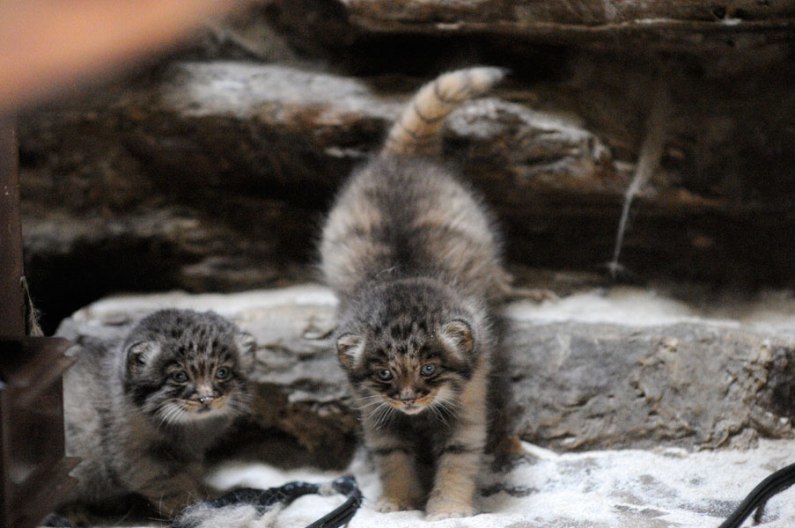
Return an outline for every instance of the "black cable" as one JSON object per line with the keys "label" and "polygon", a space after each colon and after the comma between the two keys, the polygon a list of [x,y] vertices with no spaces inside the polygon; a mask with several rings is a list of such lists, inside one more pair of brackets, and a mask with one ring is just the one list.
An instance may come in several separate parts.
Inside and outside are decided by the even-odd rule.
{"label": "black cable", "polygon": [[[240,504],[248,504],[255,507],[258,515],[262,515],[276,505],[280,503],[286,506],[303,495],[323,493],[323,487],[317,484],[295,481],[279,487],[266,489],[242,488],[231,491],[217,499],[206,501],[188,508],[186,512],[198,506],[204,508],[217,509]],[[331,487],[334,491],[347,497],[344,503],[320,519],[310,524],[307,528],[339,528],[349,522],[354,516],[362,502],[363,496],[353,476],[343,476],[332,482]],[[189,517],[180,517],[171,523],[170,528],[194,528],[196,520]]]}
{"label": "black cable", "polygon": [[315,494],[319,492],[319,485],[297,481],[293,481],[279,487],[266,489],[241,488],[230,491],[218,499],[206,501],[204,504],[213,508],[220,508],[229,505],[244,503],[253,505],[260,515],[278,503],[290,504],[299,497],[309,494]]}
{"label": "black cable", "polygon": [[735,510],[718,528],[739,528],[747,517],[757,508],[760,514],[769,499],[775,495],[795,484],[795,464],[792,464],[777,471],[770,475],[762,481],[752,490]]}
{"label": "black cable", "polygon": [[332,487],[339,493],[347,496],[346,501],[340,506],[320,519],[310,524],[305,528],[338,528],[348,523],[353,517],[360,506],[363,499],[363,496],[353,476],[348,475],[339,478],[332,482]]}

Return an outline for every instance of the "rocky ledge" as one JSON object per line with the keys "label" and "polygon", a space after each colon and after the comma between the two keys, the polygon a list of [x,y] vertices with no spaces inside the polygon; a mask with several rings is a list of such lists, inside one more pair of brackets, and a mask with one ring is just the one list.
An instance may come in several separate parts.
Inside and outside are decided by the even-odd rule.
{"label": "rocky ledge", "polygon": [[[406,0],[257,0],[240,16],[210,23],[204,34],[180,50],[79,97],[69,98],[18,117],[26,267],[32,290],[51,330],[68,313],[111,292],[129,290],[237,291],[307,281],[318,225],[343,178],[378,147],[388,125],[416,88],[442,71],[477,63],[506,67],[511,75],[492,94],[452,115],[444,134],[443,160],[459,167],[465,180],[481,191],[501,223],[510,263],[552,270],[595,271],[613,258],[625,193],[638,166],[648,168],[630,212],[619,263],[633,281],[680,278],[721,286],[791,287],[793,280],[789,235],[795,227],[795,188],[791,174],[795,128],[793,1],[680,2],[575,0],[569,2]],[[643,151],[655,153],[640,163]]]}
{"label": "rocky ledge", "polygon": [[[787,320],[795,310],[792,299],[780,301],[780,319],[752,304],[736,307],[733,313],[714,311],[706,317],[680,302],[632,289],[584,292],[540,304],[520,300],[506,307],[503,351],[508,363],[502,373],[513,393],[511,433],[519,440],[559,451],[667,446],[691,449],[748,448],[761,439],[794,439],[795,393],[789,366],[795,358],[795,331]],[[258,341],[257,366],[252,375],[258,392],[254,418],[242,425],[222,453],[286,466],[313,465],[329,469],[348,466],[357,441],[358,422],[350,406],[344,378],[327,337],[333,328],[334,296],[320,286],[306,285],[274,290],[259,290],[226,295],[173,293],[106,298],[80,310],[62,323],[57,334],[76,341],[72,352],[78,356],[82,339],[116,340],[140,317],[159,308],[176,307],[218,311],[252,333]]]}

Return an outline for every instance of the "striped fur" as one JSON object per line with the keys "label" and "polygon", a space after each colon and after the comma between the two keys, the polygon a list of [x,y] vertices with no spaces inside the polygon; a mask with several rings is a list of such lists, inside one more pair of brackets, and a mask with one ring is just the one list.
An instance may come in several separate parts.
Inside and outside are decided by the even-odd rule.
{"label": "striped fur", "polygon": [[420,89],[389,132],[382,151],[383,155],[420,156],[438,155],[440,144],[440,131],[447,116],[466,101],[486,93],[504,77],[504,70],[491,67],[477,67],[445,73]]}
{"label": "striped fur", "polygon": [[204,452],[229,429],[235,418],[248,412],[252,393],[248,378],[256,345],[252,337],[227,320],[212,312],[201,313],[188,310],[160,310],[144,318],[133,327],[123,342],[111,343],[88,341],[82,343],[76,355],[77,362],[64,376],[64,397],[66,454],[82,460],[72,473],[80,481],[64,501],[70,517],[86,506],[113,506],[126,496],[137,495],[146,498],[162,517],[170,519],[187,505],[207,495],[202,480]]}
{"label": "striped fur", "polygon": [[337,352],[361,411],[365,442],[377,466],[383,490],[377,506],[382,512],[424,507],[429,519],[472,515],[476,479],[487,437],[487,404],[492,358],[497,339],[492,328],[492,310],[506,288],[506,275],[501,265],[500,246],[493,222],[481,200],[447,168],[428,156],[438,152],[439,134],[447,114],[467,100],[484,93],[503,76],[497,68],[475,68],[447,73],[420,89],[389,134],[382,152],[354,173],[340,193],[325,223],[320,249],[322,273],[340,300],[336,338]]}

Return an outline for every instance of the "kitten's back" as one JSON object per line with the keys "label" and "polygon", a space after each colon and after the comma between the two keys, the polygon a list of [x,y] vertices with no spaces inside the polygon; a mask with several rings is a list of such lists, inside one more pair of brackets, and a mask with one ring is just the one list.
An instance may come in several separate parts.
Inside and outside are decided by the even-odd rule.
{"label": "kitten's back", "polygon": [[326,281],[344,302],[361,286],[374,280],[415,276],[438,277],[463,292],[482,298],[492,298],[502,291],[506,277],[501,268],[499,243],[491,216],[475,192],[459,182],[451,170],[427,156],[437,153],[444,118],[466,101],[483,94],[502,78],[503,71],[497,68],[477,67],[444,74],[421,88],[391,130],[381,154],[356,171],[338,197],[325,225],[321,245],[322,271]]}

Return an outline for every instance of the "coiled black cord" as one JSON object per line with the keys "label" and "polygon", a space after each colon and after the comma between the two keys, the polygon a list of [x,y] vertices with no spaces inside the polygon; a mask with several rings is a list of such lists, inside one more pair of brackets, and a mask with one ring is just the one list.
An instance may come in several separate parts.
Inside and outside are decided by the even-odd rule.
{"label": "coiled black cord", "polygon": [[[321,494],[325,491],[322,485],[311,483],[296,481],[278,487],[266,489],[242,488],[231,491],[217,499],[206,501],[188,508],[187,512],[195,507],[215,509],[244,504],[254,506],[258,515],[262,515],[278,504],[288,505],[301,496],[312,494]],[[334,480],[330,485],[331,489],[338,493],[346,496],[346,501],[338,507],[318,520],[310,524],[306,528],[338,528],[349,522],[354,516],[361,504],[363,496],[354,477],[349,475]],[[195,528],[195,520],[189,516],[184,518],[180,517],[171,523],[170,528]]]}

